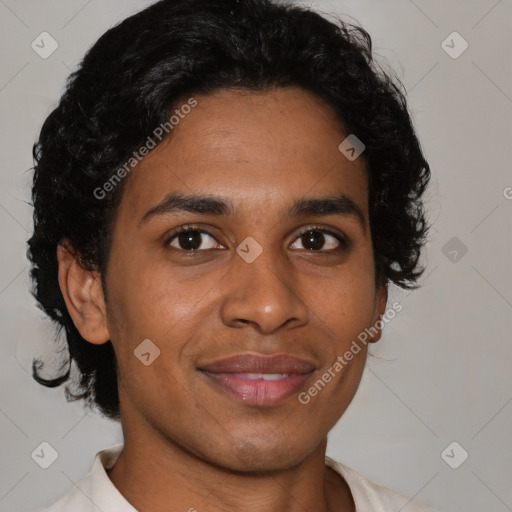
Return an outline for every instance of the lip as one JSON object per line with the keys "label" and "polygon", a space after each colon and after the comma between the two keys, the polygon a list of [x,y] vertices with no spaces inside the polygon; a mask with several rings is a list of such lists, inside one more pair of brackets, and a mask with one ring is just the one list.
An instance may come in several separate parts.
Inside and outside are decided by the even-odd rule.
{"label": "lip", "polygon": [[243,353],[234,355],[201,365],[198,369],[213,373],[275,373],[298,374],[306,374],[317,368],[316,365],[308,360],[285,354],[266,355],[254,353]]}
{"label": "lip", "polygon": [[[269,406],[278,404],[297,393],[315,370],[315,364],[307,360],[286,354],[266,355],[251,353],[245,353],[231,356],[202,365],[197,369],[218,389],[225,392],[248,405]],[[261,374],[267,374],[265,379]]]}

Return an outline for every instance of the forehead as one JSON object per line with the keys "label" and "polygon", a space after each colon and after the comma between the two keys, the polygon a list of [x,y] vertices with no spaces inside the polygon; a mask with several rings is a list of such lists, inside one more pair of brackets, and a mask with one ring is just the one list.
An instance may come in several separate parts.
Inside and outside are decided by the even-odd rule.
{"label": "forehead", "polygon": [[367,183],[363,159],[349,160],[339,151],[338,146],[346,137],[341,123],[327,104],[313,94],[298,88],[281,88],[261,93],[233,90],[224,90],[208,95],[193,96],[198,103],[188,114],[182,115],[168,137],[136,166],[129,177],[121,207],[128,201],[131,213],[140,212],[174,191],[185,193],[205,193],[227,197],[235,206],[269,208],[289,205],[290,201],[309,195],[316,196],[342,194],[350,196],[366,212]]}

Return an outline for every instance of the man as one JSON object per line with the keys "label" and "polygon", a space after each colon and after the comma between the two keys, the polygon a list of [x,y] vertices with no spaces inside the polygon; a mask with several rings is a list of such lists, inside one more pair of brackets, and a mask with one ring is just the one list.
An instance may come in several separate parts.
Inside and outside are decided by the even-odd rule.
{"label": "man", "polygon": [[[389,282],[411,289],[421,273],[418,262],[427,229],[421,198],[430,176],[399,87],[372,62],[370,36],[363,30],[339,21],[335,24],[306,9],[264,0],[162,0],[103,34],[73,75],[59,104],[46,121],[34,149],[34,234],[29,242],[35,295],[47,313],[65,329],[71,358],[80,370],[79,393],[67,392],[122,424],[124,443],[98,453],[90,474],[48,511],[314,511],[323,512],[427,510],[400,494],[372,483],[350,468],[325,456],[327,435],[354,398],[365,365],[368,343],[380,340]],[[58,385],[68,379],[70,370],[48,382],[37,375],[42,362],[35,361],[34,377],[44,385]]]}

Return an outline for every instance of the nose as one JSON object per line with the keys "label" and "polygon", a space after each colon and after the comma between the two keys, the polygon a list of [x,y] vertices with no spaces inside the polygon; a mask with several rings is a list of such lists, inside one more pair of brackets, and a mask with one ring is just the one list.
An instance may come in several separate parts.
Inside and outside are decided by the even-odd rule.
{"label": "nose", "polygon": [[308,320],[308,308],[298,293],[295,273],[288,263],[278,257],[269,249],[262,252],[255,261],[248,263],[236,253],[230,270],[223,281],[225,292],[221,309],[222,319],[225,325],[239,328],[249,324],[256,328],[260,333],[271,334],[283,327],[292,328],[306,324]]}

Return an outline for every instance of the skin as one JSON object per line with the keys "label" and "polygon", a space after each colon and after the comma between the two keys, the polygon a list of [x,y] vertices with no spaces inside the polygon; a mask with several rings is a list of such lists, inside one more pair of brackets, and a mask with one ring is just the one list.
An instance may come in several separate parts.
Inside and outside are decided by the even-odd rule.
{"label": "skin", "polygon": [[[200,364],[243,352],[291,354],[314,362],[316,369],[302,390],[307,390],[350,346],[360,332],[374,324],[386,310],[386,287],[376,287],[368,208],[368,186],[362,157],[350,162],[337,148],[347,135],[334,114],[322,100],[299,88],[283,88],[261,93],[227,90],[196,98],[199,104],[174,128],[171,136],[141,161],[128,177],[114,225],[106,278],[108,300],[105,304],[98,273],[82,270],[70,246],[58,247],[59,281],[69,312],[83,337],[96,345],[112,340],[117,358],[124,450],[108,476],[129,502],[141,512],[171,510],[245,511],[355,511],[354,500],[344,479],[324,465],[327,434],[346,410],[357,390],[367,357],[367,346],[307,405],[300,404],[295,395],[272,407],[250,406],[215,388],[197,369]],[[216,195],[233,204],[233,214],[219,215],[184,212],[143,216],[172,192]],[[348,196],[363,212],[363,223],[353,215],[306,215],[294,218],[285,215],[296,199],[331,197],[335,194]],[[200,248],[186,253],[176,237],[169,242],[176,229],[188,223],[211,234],[195,236]],[[160,356],[147,367],[132,353],[144,339],[150,339],[160,350]],[[235,250],[248,235],[255,239],[264,251],[253,263],[247,263]],[[308,244],[308,237],[299,237],[303,228],[316,228],[320,250]],[[328,229],[349,239],[347,249],[326,232],[323,239],[318,229]],[[370,341],[380,339],[380,331]]]}

